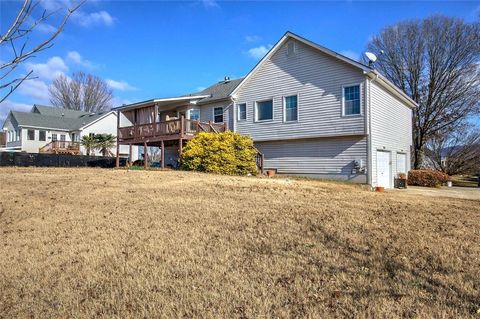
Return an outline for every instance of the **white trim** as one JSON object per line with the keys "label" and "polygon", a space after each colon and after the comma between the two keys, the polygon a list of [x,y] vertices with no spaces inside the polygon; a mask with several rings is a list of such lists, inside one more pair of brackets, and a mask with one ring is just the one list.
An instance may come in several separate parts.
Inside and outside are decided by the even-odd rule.
{"label": "white trim", "polygon": [[[225,116],[224,114],[225,110],[223,106],[216,106],[218,107],[213,107],[212,109],[213,117],[212,115],[213,121],[213,123],[225,123]],[[222,110],[222,122],[216,122],[215,119],[215,109],[219,109],[220,107]]]}
{"label": "white trim", "polygon": [[417,107],[419,105],[400,89],[379,73],[375,70],[374,70],[368,73],[367,72],[367,76],[375,82],[376,82],[385,89],[401,100],[403,102],[409,107],[413,109]]}
{"label": "white trim", "polygon": [[[254,119],[253,119],[255,123],[266,123],[273,122],[275,113],[274,110],[274,99],[272,96],[271,98],[261,99],[263,100],[258,100],[254,101]],[[259,102],[265,102],[267,101],[272,101],[272,118],[270,119],[262,120],[258,120],[258,114],[257,107]]]}
{"label": "white trim", "polygon": [[[297,93],[293,94],[291,94],[282,96],[282,101],[283,123],[295,123],[299,122],[299,94]],[[297,98],[297,104],[296,108],[297,118],[296,120],[292,120],[288,121],[286,119],[286,98],[289,97],[293,97],[291,96],[296,96]]]}
{"label": "white trim", "polygon": [[47,127],[42,127],[32,126],[18,125],[19,128],[26,129],[31,128],[36,129],[40,129],[54,131],[70,132],[72,130],[66,129],[55,128]]}
{"label": "white trim", "polygon": [[117,115],[115,111],[110,111],[101,116],[93,121],[86,124],[77,129],[72,129],[68,131],[72,131],[74,130],[79,131],[83,130],[89,126],[90,126],[95,123],[96,123],[111,114],[114,114],[116,118]]}
{"label": "white trim", "polygon": [[[237,122],[246,122],[248,117],[247,112],[247,103],[245,102],[241,103],[236,103],[237,112]],[[240,105],[245,105],[245,119],[241,119],[240,116]]]}
{"label": "white trim", "polygon": [[197,95],[195,96],[174,97],[168,98],[160,98],[143,101],[131,104],[125,105],[119,106],[121,107],[112,108],[113,111],[128,110],[126,109],[141,107],[141,106],[154,105],[155,103],[162,102],[184,101],[187,100],[196,100],[211,97],[211,95]]}
{"label": "white trim", "polygon": [[[350,84],[342,85],[342,91],[341,112],[341,116],[344,117],[358,117],[363,116],[364,112],[363,111],[363,104],[364,106],[362,92],[363,88],[363,84],[361,83],[353,83],[355,84]],[[356,114],[345,114],[345,88],[351,87],[355,87],[353,86],[359,86],[359,91],[360,113]]]}

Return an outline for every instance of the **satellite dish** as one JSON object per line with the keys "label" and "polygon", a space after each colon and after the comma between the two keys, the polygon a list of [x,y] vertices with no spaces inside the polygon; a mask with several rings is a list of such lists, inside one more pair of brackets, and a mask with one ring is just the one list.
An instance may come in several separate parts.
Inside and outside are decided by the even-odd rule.
{"label": "satellite dish", "polygon": [[376,62],[377,58],[377,56],[373,53],[369,52],[365,52],[365,55],[368,59],[370,63],[372,63]]}

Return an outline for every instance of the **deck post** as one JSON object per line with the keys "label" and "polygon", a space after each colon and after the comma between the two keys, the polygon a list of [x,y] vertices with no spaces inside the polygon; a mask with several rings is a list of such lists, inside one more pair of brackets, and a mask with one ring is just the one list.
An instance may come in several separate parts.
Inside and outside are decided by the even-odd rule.
{"label": "deck post", "polygon": [[154,129],[153,136],[155,136],[157,132],[158,128],[158,124],[159,120],[158,115],[158,105],[159,104],[155,103],[154,110],[155,114],[154,115]]}
{"label": "deck post", "polygon": [[133,149],[132,144],[129,144],[129,160],[128,158],[129,163],[128,163],[130,167],[132,164],[132,157]]}
{"label": "deck post", "polygon": [[147,148],[147,142],[144,142],[144,165],[145,171],[148,167],[148,161],[147,157],[148,159]]}
{"label": "deck post", "polygon": [[179,156],[181,156],[183,149],[183,141],[180,137],[179,142]]}
{"label": "deck post", "polygon": [[119,168],[120,166],[120,159],[119,155],[120,151],[119,134],[120,126],[120,113],[121,112],[117,111],[117,130],[116,147],[116,168]]}
{"label": "deck post", "polygon": [[180,134],[180,138],[183,138],[185,129],[185,119],[183,115],[181,117],[181,123]]}
{"label": "deck post", "polygon": [[165,167],[164,163],[165,161],[165,152],[164,141],[162,138],[161,143],[161,168],[164,169]]}

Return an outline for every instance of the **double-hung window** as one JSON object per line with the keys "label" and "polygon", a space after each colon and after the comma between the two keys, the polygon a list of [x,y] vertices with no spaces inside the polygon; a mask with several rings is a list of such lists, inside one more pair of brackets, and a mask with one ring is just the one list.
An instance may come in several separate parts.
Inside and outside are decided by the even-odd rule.
{"label": "double-hung window", "polygon": [[286,122],[297,121],[298,119],[298,96],[296,95],[291,95],[293,96],[288,96],[284,97],[284,121]]}
{"label": "double-hung window", "polygon": [[353,86],[349,86],[343,87],[343,115],[357,115],[361,114],[360,85],[355,85]]}
{"label": "double-hung window", "polygon": [[57,134],[52,134],[51,137],[52,141],[57,141]]}
{"label": "double-hung window", "polygon": [[30,129],[28,130],[27,131],[27,140],[31,140],[31,141],[35,140],[35,130]]}
{"label": "double-hung window", "polygon": [[217,123],[222,123],[223,121],[223,107],[215,107],[214,110],[214,122]]}
{"label": "double-hung window", "polygon": [[194,120],[196,121],[200,120],[200,110],[198,109],[191,109],[189,112],[189,114],[190,120]]}
{"label": "double-hung window", "polygon": [[268,121],[273,120],[273,100],[265,100],[267,101],[262,101],[256,102],[255,117],[255,121]]}
{"label": "double-hung window", "polygon": [[39,141],[46,141],[46,131],[42,130],[40,130],[39,133]]}
{"label": "double-hung window", "polygon": [[245,121],[246,119],[246,103],[241,103],[243,104],[238,104],[238,121]]}

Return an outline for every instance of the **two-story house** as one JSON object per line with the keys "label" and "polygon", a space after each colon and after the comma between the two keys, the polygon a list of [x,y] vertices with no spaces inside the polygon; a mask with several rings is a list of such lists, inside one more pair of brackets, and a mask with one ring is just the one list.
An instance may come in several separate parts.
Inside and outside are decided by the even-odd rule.
{"label": "two-story house", "polygon": [[[6,151],[18,151],[32,153],[37,153],[41,152],[48,153],[86,154],[86,150],[80,143],[81,138],[86,135],[103,134],[117,135],[117,113],[113,111],[109,111],[92,113],[34,104],[30,112],[24,112],[10,111],[3,125],[2,129],[6,136]],[[120,150],[119,156],[127,156],[129,152],[128,146],[123,146]],[[92,150],[90,155],[101,155],[98,151]],[[115,148],[113,148],[111,153],[115,153]],[[137,158],[136,154],[133,154],[135,160]]]}
{"label": "two-story house", "polygon": [[258,150],[264,154],[266,168],[275,169],[278,173],[322,178],[346,180],[380,186],[393,187],[395,175],[408,172],[410,165],[410,150],[412,143],[412,110],[417,104],[374,69],[330,50],[288,31],[244,78],[219,82],[200,92],[178,97],[154,99],[116,108],[119,113],[119,143],[126,144],[161,147],[167,164],[177,160],[184,144],[200,131],[221,131],[227,129],[251,136]]}

